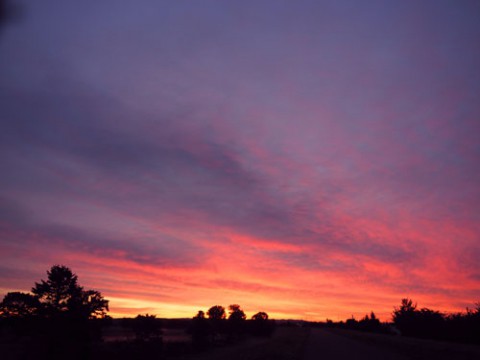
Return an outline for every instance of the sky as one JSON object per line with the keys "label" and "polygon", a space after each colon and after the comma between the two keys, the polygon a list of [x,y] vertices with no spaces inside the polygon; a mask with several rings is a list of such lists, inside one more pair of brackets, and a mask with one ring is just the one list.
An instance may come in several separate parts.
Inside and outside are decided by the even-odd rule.
{"label": "sky", "polygon": [[189,317],[214,305],[240,304],[249,316],[264,310],[272,317],[314,320],[357,318],[373,310],[382,320],[389,320],[394,307],[407,296],[422,306],[448,312],[461,311],[480,300],[480,2],[476,1],[215,1],[19,0],[16,15],[0,29],[0,297],[11,291],[29,291],[54,263],[67,265],[78,275],[81,286],[100,291],[110,302],[110,316],[129,316],[148,313],[163,317]]}

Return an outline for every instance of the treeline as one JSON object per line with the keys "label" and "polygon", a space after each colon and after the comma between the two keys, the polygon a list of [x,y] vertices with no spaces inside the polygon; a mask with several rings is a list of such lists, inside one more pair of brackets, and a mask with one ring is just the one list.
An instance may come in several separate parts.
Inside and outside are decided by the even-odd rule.
{"label": "treeline", "polygon": [[426,308],[418,308],[417,304],[410,299],[401,299],[401,305],[393,309],[392,316],[392,322],[380,322],[373,311],[357,321],[353,316],[345,321],[335,322],[327,319],[326,323],[313,323],[312,326],[322,326],[340,328],[352,330],[371,332],[405,336],[446,341],[451,341],[476,344],[480,344],[480,303],[476,304],[474,309],[467,308],[465,312],[449,314]]}
{"label": "treeline", "polygon": [[[115,320],[126,332],[134,335],[133,340],[102,341],[102,330],[106,327],[114,328],[114,320],[107,315],[108,302],[99,291],[85,289],[79,285],[77,276],[68,267],[61,265],[54,265],[47,272],[47,279],[34,284],[30,292],[8,292],[0,303],[0,343],[7,344],[11,352],[3,354],[6,358],[65,359],[103,359],[107,358],[126,359],[135,358],[139,359],[164,358],[173,355],[183,355],[213,346],[240,341],[247,336],[271,336],[276,323],[264,312],[258,312],[248,321],[244,312],[239,305],[233,304],[228,307],[228,317],[224,307],[217,305],[210,308],[206,313],[200,311],[191,319],[159,319],[154,315],[145,314],[132,318]],[[172,324],[185,330],[191,335],[192,341],[176,342],[163,342],[163,328],[171,328]]]}
{"label": "treeline", "polygon": [[[34,284],[30,293],[16,292],[7,293],[0,305],[0,329],[3,340],[19,343],[29,338],[29,345],[23,352],[26,358],[40,358],[34,354],[41,354],[50,359],[62,358],[79,359],[89,358],[93,349],[92,344],[99,344],[102,339],[102,327],[112,325],[112,319],[107,316],[108,302],[99,291],[85,289],[78,284],[78,278],[69,268],[55,264],[47,273],[47,279]],[[426,308],[420,308],[410,299],[402,299],[400,306],[394,308],[392,315],[392,322],[382,323],[373,312],[358,320],[352,317],[344,322],[309,323],[313,326],[339,327],[349,329],[379,333],[400,334],[406,336],[480,344],[480,303],[476,304],[474,309],[468,309],[464,312],[448,314]],[[193,348],[198,350],[221,344],[236,342],[247,336],[270,336],[275,328],[275,322],[269,318],[267,313],[260,311],[247,320],[246,314],[238,304],[232,304],[226,309],[219,305],[212,306],[206,312],[200,311],[190,320],[182,320],[183,325],[191,336]],[[157,319],[154,315],[144,314],[132,319],[122,319],[122,327],[130,329],[135,336],[135,344],[116,344],[118,352],[114,353],[112,346],[96,347],[98,353],[104,353],[106,357],[126,358],[128,354],[136,354],[142,348],[145,352],[145,357],[150,354],[165,354],[168,344],[163,344],[162,331],[166,320]]]}
{"label": "treeline", "polygon": [[480,303],[476,304],[474,309],[467,308],[465,312],[447,314],[426,308],[419,309],[416,304],[410,299],[402,299],[400,306],[395,308],[393,315],[393,323],[402,335],[425,338],[480,344]]}
{"label": "treeline", "polygon": [[193,317],[189,332],[192,336],[193,345],[198,348],[202,348],[227,342],[234,342],[240,340],[247,334],[255,336],[270,336],[274,330],[275,326],[275,322],[269,319],[267,312],[259,312],[252,316],[251,320],[247,320],[244,312],[238,304],[233,304],[228,307],[228,318],[224,307],[219,305],[212,306],[206,313],[203,311],[198,311],[197,315]]}

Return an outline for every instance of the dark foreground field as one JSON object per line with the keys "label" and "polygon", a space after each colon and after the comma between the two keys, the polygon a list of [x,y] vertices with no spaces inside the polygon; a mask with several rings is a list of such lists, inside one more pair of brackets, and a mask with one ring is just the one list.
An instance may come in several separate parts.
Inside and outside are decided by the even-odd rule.
{"label": "dark foreground field", "polygon": [[295,328],[279,328],[271,339],[253,339],[234,346],[216,349],[207,353],[190,357],[189,359],[208,360],[218,360],[222,359],[235,360],[324,360],[404,360],[408,359],[417,360],[423,359],[428,360],[480,360],[480,346],[458,344],[417,339],[395,336],[365,333],[353,331],[334,329],[321,329]]}
{"label": "dark foreground field", "polygon": [[193,360],[256,360],[302,360],[303,356],[304,348],[310,332],[310,328],[292,327],[279,327],[272,336],[271,338],[252,338],[242,343],[232,346],[215,349],[206,353],[190,357]]}
{"label": "dark foreground field", "polygon": [[[164,346],[177,348],[174,352],[162,351],[160,346],[158,354],[151,353],[146,357],[138,347],[131,348],[123,346],[129,342],[122,342],[118,343],[106,342],[101,346],[112,351],[93,351],[86,359],[125,359],[202,360],[324,360],[332,359],[339,360],[362,360],[366,359],[379,360],[384,359],[399,360],[408,359],[443,360],[452,359],[457,360],[480,359],[480,346],[459,344],[387,335],[375,334],[339,329],[325,329],[302,327],[278,327],[272,336],[268,338],[249,337],[235,344],[219,346],[199,353],[188,349],[192,348],[188,339],[172,337],[169,341],[166,337]],[[41,356],[31,357],[32,352],[25,352],[25,347],[18,343],[14,346],[0,343],[0,359],[10,360],[34,358],[40,360]],[[76,359],[85,358],[77,355]]]}
{"label": "dark foreground field", "polygon": [[457,344],[386,335],[366,333],[336,329],[312,329],[310,333],[304,349],[304,360],[328,359],[345,360],[349,359],[362,360],[367,359],[384,360],[423,359],[428,360],[433,359],[445,360],[450,359],[461,360],[472,359],[480,359],[480,346]]}

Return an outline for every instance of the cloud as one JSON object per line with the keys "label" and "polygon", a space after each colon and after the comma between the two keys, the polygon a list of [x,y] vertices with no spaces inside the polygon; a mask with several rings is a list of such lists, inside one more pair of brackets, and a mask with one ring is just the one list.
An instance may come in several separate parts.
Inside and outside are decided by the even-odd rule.
{"label": "cloud", "polygon": [[[62,4],[62,16],[52,16],[50,5],[30,5],[31,17],[5,32],[0,45],[0,106],[2,110],[0,140],[0,221],[3,268],[9,279],[2,289],[21,283],[14,271],[43,272],[50,262],[72,262],[92,285],[124,298],[137,294],[149,303],[137,307],[154,309],[155,294],[171,306],[192,294],[191,305],[238,296],[253,308],[255,295],[278,312],[285,305],[293,312],[313,306],[311,313],[322,313],[317,300],[323,297],[342,314],[352,305],[374,302],[388,312],[386,302],[411,292],[431,302],[434,297],[449,305],[448,296],[469,297],[479,292],[476,265],[479,229],[478,100],[480,73],[474,65],[480,57],[476,40],[480,31],[470,4],[454,7],[407,4],[392,7],[300,2],[205,6],[173,4],[166,7],[152,2],[151,6],[98,4],[93,12],[90,7]],[[281,290],[293,297],[275,303]]]}

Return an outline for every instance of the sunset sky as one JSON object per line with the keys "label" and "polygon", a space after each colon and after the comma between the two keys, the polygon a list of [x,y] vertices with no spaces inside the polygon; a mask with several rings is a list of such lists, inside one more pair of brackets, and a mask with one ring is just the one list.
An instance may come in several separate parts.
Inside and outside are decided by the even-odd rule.
{"label": "sunset sky", "polygon": [[460,311],[480,300],[480,1],[386,1],[192,1],[44,0],[21,1],[15,17],[0,29],[0,299],[9,291],[29,291],[54,263],[70,266],[85,288],[99,290],[110,302],[111,316],[133,316],[144,312],[164,317],[190,317],[214,305],[240,304],[249,316],[264,310],[272,317],[314,320],[339,320],[373,311],[384,321],[403,297],[413,298],[420,306],[445,311]]}

